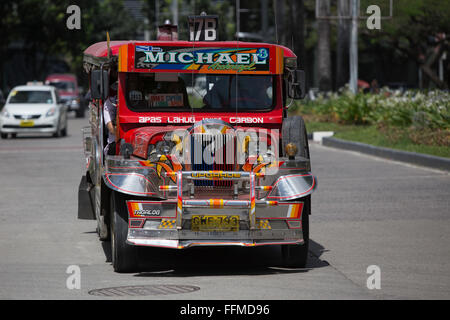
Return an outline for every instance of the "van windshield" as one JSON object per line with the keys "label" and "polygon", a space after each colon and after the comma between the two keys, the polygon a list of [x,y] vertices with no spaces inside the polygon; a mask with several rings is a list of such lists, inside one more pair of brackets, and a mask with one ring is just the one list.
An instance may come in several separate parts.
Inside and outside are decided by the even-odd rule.
{"label": "van windshield", "polygon": [[267,111],[273,109],[274,99],[273,89],[274,77],[270,75],[244,75],[226,74],[222,75],[162,73],[128,73],[126,94],[128,107],[132,110],[144,112],[155,111],[184,111],[188,109],[194,111],[237,111]]}

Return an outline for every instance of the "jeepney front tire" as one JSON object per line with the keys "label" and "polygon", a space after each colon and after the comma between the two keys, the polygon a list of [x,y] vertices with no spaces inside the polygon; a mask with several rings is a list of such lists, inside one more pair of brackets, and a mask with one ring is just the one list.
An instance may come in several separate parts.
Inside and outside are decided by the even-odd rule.
{"label": "jeepney front tire", "polygon": [[137,247],[127,244],[128,225],[127,210],[126,211],[125,198],[116,192],[111,192],[111,218],[110,222],[111,244],[111,252],[112,264],[115,272],[123,273],[137,272]]}
{"label": "jeepney front tire", "polygon": [[302,214],[302,227],[304,244],[300,245],[282,245],[281,250],[282,250],[283,266],[289,268],[305,268],[307,263],[308,258],[309,246],[309,226],[310,204],[310,197],[308,197],[304,203],[304,208]]}
{"label": "jeepney front tire", "polygon": [[8,134],[6,133],[1,133],[0,136],[1,134],[1,139],[7,139],[8,138]]}

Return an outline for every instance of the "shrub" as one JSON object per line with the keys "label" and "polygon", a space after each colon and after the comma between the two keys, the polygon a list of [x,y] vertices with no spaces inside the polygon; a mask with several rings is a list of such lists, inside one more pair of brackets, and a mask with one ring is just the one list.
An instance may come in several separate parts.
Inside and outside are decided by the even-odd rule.
{"label": "shrub", "polygon": [[407,91],[403,94],[391,92],[383,88],[379,94],[361,93],[353,94],[349,91],[345,90],[340,94],[334,93],[320,94],[316,100],[306,102],[299,104],[294,107],[298,112],[317,117],[318,120],[357,125],[372,124],[387,126],[396,126],[406,128],[413,127],[419,129],[450,129],[450,93],[436,90],[424,93],[413,91]]}

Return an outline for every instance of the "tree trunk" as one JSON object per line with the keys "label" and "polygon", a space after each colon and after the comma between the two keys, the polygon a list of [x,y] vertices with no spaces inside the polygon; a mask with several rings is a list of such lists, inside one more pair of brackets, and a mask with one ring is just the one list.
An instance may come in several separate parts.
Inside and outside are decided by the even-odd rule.
{"label": "tree trunk", "polygon": [[[329,91],[332,89],[331,76],[331,66],[330,43],[330,25],[328,19],[319,19],[318,24],[318,73],[319,91]],[[319,16],[328,16],[330,9],[330,0],[319,0]]]}
{"label": "tree trunk", "polygon": [[285,22],[286,18],[284,2],[286,0],[275,0],[274,3],[274,7],[276,22],[275,28],[276,34],[276,38],[277,44],[286,45],[286,37]]}
{"label": "tree trunk", "polygon": [[290,25],[293,42],[293,49],[298,58],[297,60],[298,64],[298,68],[306,71],[307,66],[306,61],[306,53],[304,43],[305,23],[304,25],[305,15],[304,0],[290,0],[291,21]]}
{"label": "tree trunk", "polygon": [[[349,80],[349,47],[350,43],[349,39],[350,35],[350,19],[338,19],[337,38],[336,61],[336,89],[343,87]],[[338,0],[338,16],[343,17],[350,17],[350,5],[349,0]]]}

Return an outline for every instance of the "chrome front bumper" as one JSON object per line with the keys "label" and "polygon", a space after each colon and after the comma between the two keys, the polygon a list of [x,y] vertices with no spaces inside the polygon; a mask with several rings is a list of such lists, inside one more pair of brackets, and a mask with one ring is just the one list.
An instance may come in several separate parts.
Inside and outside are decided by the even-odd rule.
{"label": "chrome front bumper", "polygon": [[[176,177],[176,185],[159,185],[160,190],[176,191],[176,198],[158,201],[128,200],[127,205],[129,220],[128,243],[135,245],[164,247],[180,249],[195,246],[250,246],[292,244],[303,244],[303,236],[301,223],[304,206],[304,198],[292,201],[278,201],[268,200],[274,190],[272,186],[266,186],[256,185],[264,175],[250,172],[200,171],[179,171],[177,172],[166,172],[165,177]],[[190,196],[189,189],[184,186],[197,179],[245,181],[249,182],[248,195],[237,195],[236,199],[201,199]],[[199,231],[191,229],[191,220],[194,215],[199,216],[239,216],[239,230],[233,231]],[[264,198],[258,199],[257,194],[260,190],[269,194]],[[314,178],[312,184],[308,189],[314,189]]]}
{"label": "chrome front bumper", "polygon": [[147,246],[167,248],[180,249],[184,249],[192,247],[205,246],[230,246],[253,247],[268,245],[276,245],[299,244],[304,244],[303,239],[299,240],[228,240],[178,240],[160,239],[138,238],[129,238],[127,242],[130,244],[140,246]]}

